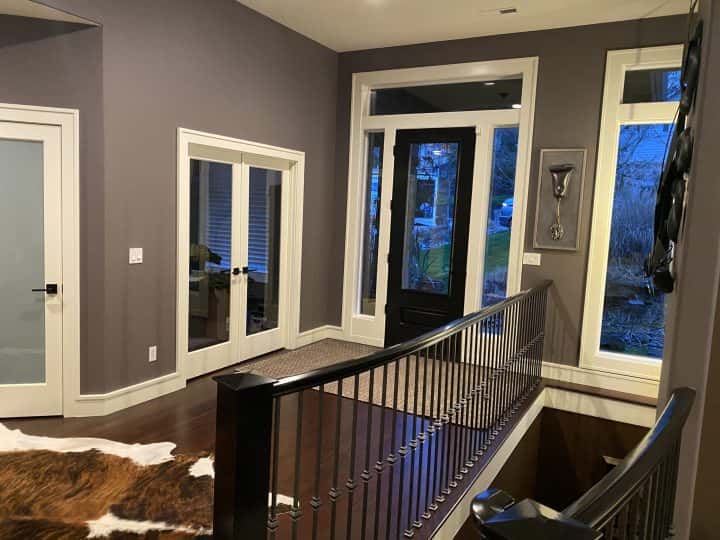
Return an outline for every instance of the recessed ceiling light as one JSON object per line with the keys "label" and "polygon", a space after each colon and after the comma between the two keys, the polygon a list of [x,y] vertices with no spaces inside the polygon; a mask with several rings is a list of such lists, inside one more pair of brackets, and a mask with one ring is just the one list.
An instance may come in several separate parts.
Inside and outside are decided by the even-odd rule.
{"label": "recessed ceiling light", "polygon": [[512,104],[512,109],[521,109],[522,107],[522,105],[518,103],[514,103],[516,104]]}
{"label": "recessed ceiling light", "polygon": [[499,10],[499,14],[504,15],[513,14],[517,13],[517,8],[513,7],[509,7],[511,8],[504,8]]}
{"label": "recessed ceiling light", "polygon": [[496,83],[493,81],[487,81],[483,83],[485,84],[483,85],[488,86],[494,86]]}

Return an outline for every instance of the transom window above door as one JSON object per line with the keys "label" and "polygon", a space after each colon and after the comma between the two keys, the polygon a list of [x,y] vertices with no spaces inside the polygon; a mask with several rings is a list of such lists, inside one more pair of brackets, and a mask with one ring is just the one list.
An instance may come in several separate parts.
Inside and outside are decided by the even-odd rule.
{"label": "transom window above door", "polygon": [[477,81],[463,83],[437,84],[418,86],[383,88],[372,90],[370,94],[370,115],[388,115],[490,110],[497,110],[518,108],[522,100],[522,78],[510,78],[508,79]]}

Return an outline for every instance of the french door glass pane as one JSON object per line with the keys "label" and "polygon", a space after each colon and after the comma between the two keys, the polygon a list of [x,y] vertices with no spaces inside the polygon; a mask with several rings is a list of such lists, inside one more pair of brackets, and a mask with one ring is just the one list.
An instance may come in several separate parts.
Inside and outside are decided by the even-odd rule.
{"label": "french door glass pane", "polygon": [[228,164],[192,159],[190,170],[190,257],[189,280],[189,350],[193,351],[228,341],[230,326],[230,279],[232,228],[232,165]]}
{"label": "french door glass pane", "polygon": [[403,290],[412,290],[435,294],[449,294],[454,218],[455,211],[459,148],[459,143],[420,143],[410,145],[410,159],[407,185],[402,284]]}
{"label": "french door glass pane", "polygon": [[509,253],[513,211],[518,137],[518,126],[496,128],[494,131],[492,161],[491,186],[484,262],[482,302],[483,307],[496,303],[506,297]]}
{"label": "french door glass pane", "polygon": [[0,258],[0,384],[41,383],[45,381],[45,293],[31,292],[31,289],[44,287],[44,192],[43,147],[41,142],[0,139],[0,231],[0,237],[6,253]]}
{"label": "french door glass pane", "polygon": [[643,268],[644,260],[652,245],[655,195],[672,128],[672,124],[635,124],[621,126],[612,214],[611,233],[603,311],[600,345],[601,350],[661,359],[664,345],[665,306],[663,295],[654,291],[649,280],[645,277]]}
{"label": "french door glass pane", "polygon": [[278,327],[279,305],[280,237],[281,213],[281,196],[282,172],[250,166],[249,181],[249,209],[248,254],[249,269],[247,295],[247,336]]}
{"label": "french door glass pane", "polygon": [[384,132],[368,133],[367,140],[367,162],[366,166],[364,216],[364,230],[362,256],[360,313],[375,316],[377,275],[379,230],[381,191],[381,184],[383,160]]}

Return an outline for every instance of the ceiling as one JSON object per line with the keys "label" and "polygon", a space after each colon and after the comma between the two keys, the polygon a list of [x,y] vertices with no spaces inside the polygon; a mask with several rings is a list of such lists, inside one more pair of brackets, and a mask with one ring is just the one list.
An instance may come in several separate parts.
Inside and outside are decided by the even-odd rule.
{"label": "ceiling", "polygon": [[[400,45],[574,26],[685,13],[689,7],[689,0],[237,0],[243,4],[304,35],[338,52]],[[515,8],[517,13],[501,15],[500,10]]]}
{"label": "ceiling", "polygon": [[58,9],[50,7],[41,3],[30,0],[0,0],[0,15],[20,16],[41,19],[72,23],[89,24],[95,25],[95,23],[86,19]]}

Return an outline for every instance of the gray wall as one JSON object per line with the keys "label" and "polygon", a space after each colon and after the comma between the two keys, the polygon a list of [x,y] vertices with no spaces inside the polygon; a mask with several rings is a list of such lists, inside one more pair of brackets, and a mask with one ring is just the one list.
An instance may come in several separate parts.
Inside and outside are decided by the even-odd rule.
{"label": "gray wall", "polygon": [[[82,216],[83,344],[81,385],[83,393],[104,392],[169,373],[175,370],[176,222],[176,129],[180,126],[306,151],[305,191],[306,210],[303,227],[301,326],[304,330],[327,323],[330,301],[326,285],[331,279],[327,248],[333,240],[333,190],[337,64],[336,53],[230,0],[126,0],[53,0],[50,4],[100,22],[103,27],[0,49],[0,101],[78,107],[83,121]],[[144,264],[130,267],[127,259],[129,247],[144,247]],[[158,344],[158,362],[147,363],[147,346]]]}
{"label": "gray wall", "polygon": [[335,322],[340,320],[340,300],[342,293],[342,274],[347,173],[351,80],[352,72],[532,56],[540,57],[527,220],[526,249],[531,250],[540,148],[584,147],[588,149],[586,182],[582,207],[583,215],[579,252],[543,251],[542,267],[524,267],[523,286],[531,286],[547,278],[554,280],[546,353],[546,360],[569,364],[577,363],[582,316],[596,156],[601,109],[606,51],[613,49],[680,43],[684,40],[685,16],[672,17],[498,36],[344,53],[340,55],[336,176],[335,221],[338,225],[333,246],[332,296],[335,309],[330,315]]}
{"label": "gray wall", "polygon": [[102,76],[102,29],[96,28],[79,30],[75,25],[0,15],[0,102],[54,107],[75,108],[80,110],[80,180],[81,229],[80,233],[81,265],[81,340],[83,379],[94,368],[98,384],[90,387],[95,391],[103,391],[104,350],[102,339],[104,332],[103,312],[105,288],[104,240],[105,236],[104,200]]}

